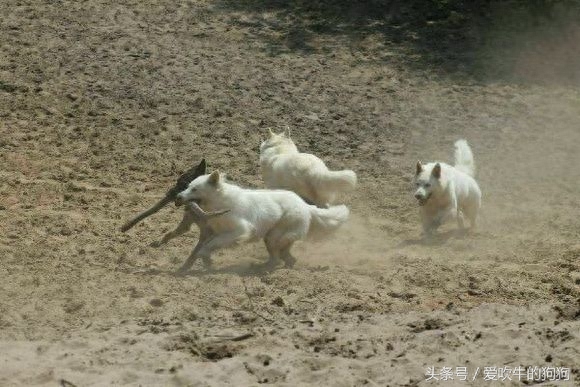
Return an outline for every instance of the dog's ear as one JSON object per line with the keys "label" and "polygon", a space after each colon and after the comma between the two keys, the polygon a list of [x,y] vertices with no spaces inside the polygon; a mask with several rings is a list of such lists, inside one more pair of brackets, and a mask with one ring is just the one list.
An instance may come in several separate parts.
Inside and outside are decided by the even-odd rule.
{"label": "dog's ear", "polygon": [[217,171],[212,172],[209,177],[208,179],[208,183],[215,186],[219,184],[221,179],[220,172],[216,170]]}
{"label": "dog's ear", "polygon": [[423,171],[423,167],[421,161],[417,161],[416,168],[416,175],[418,175]]}
{"label": "dog's ear", "polygon": [[283,133],[285,137],[286,136],[288,138],[290,138],[291,134],[290,128],[287,126]]}
{"label": "dog's ear", "polygon": [[432,172],[432,176],[438,179],[441,177],[441,167],[440,163],[437,163],[433,168]]}
{"label": "dog's ear", "polygon": [[275,134],[272,130],[271,128],[268,128],[269,133],[270,137],[274,136]]}
{"label": "dog's ear", "polygon": [[206,174],[207,164],[205,159],[202,159],[200,163],[198,165],[196,169],[196,173],[200,176]]}

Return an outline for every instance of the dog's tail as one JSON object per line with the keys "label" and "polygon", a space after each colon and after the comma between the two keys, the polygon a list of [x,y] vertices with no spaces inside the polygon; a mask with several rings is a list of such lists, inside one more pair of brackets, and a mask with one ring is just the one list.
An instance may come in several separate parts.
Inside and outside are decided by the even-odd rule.
{"label": "dog's tail", "polygon": [[466,140],[462,139],[455,142],[455,152],[454,156],[455,160],[455,168],[473,177],[475,174],[475,163],[472,151]]}
{"label": "dog's tail", "polygon": [[328,208],[321,208],[311,205],[311,218],[310,227],[308,233],[308,239],[320,239],[332,233],[348,220],[349,216],[349,209],[344,205],[332,206]]}
{"label": "dog's tail", "polygon": [[318,181],[320,184],[322,189],[326,191],[337,192],[348,192],[354,190],[357,182],[357,177],[354,171],[350,170],[343,170],[339,171],[325,171],[317,176]]}

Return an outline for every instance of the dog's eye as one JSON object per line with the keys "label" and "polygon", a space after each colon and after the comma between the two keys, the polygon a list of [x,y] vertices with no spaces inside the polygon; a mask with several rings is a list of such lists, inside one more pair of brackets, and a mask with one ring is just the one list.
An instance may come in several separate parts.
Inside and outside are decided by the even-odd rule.
{"label": "dog's eye", "polygon": [[426,183],[425,186],[427,188],[428,188],[432,185],[430,183]]}

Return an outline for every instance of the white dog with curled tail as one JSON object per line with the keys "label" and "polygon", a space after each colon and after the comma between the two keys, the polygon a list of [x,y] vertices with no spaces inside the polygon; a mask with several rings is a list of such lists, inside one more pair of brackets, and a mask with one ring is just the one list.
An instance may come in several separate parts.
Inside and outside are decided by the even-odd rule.
{"label": "white dog with curled tail", "polygon": [[415,180],[416,190],[414,195],[420,206],[420,212],[424,233],[429,236],[443,223],[449,219],[456,218],[459,228],[464,229],[463,215],[468,218],[472,229],[476,227],[476,220],[481,204],[481,191],[473,176],[475,172],[475,165],[472,152],[466,140],[457,140],[455,144],[455,165],[453,166],[440,162],[432,162],[424,165],[419,161],[417,162]]}
{"label": "white dog with curled tail", "polygon": [[268,188],[287,189],[296,193],[306,201],[319,207],[327,207],[333,203],[339,193],[351,191],[356,187],[357,177],[353,170],[330,171],[322,160],[314,155],[305,153],[300,153],[291,138],[289,129],[279,134],[274,133],[269,129],[269,138],[261,143],[260,150],[260,162],[263,179],[265,184]]}

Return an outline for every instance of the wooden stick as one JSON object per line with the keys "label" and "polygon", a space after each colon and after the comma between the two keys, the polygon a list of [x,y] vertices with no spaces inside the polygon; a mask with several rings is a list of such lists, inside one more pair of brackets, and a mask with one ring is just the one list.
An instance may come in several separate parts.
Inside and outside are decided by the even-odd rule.
{"label": "wooden stick", "polygon": [[153,206],[139,214],[131,220],[125,223],[121,228],[121,232],[126,232],[142,220],[151,215],[157,212],[171,202],[174,198],[167,196],[165,196]]}
{"label": "wooden stick", "polygon": [[179,176],[174,186],[168,190],[164,198],[163,198],[150,208],[144,211],[126,223],[121,228],[121,232],[126,232],[142,220],[151,215],[157,212],[171,202],[174,201],[179,193],[187,188],[190,183],[196,178],[206,173],[206,164],[205,159],[203,159],[198,165],[191,168]]}

